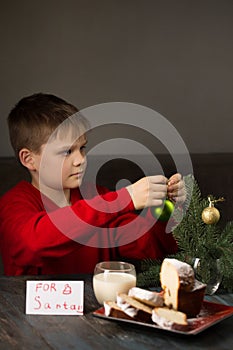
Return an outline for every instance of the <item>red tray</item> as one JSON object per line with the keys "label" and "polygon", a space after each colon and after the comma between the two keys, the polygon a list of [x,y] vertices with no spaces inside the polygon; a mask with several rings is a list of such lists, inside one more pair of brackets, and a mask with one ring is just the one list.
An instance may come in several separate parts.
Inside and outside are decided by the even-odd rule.
{"label": "red tray", "polygon": [[187,335],[195,335],[222,321],[232,316],[233,314],[233,306],[229,306],[221,304],[204,301],[200,314],[196,318],[188,319],[188,326],[184,330],[174,329],[169,329],[161,327],[155,324],[146,323],[140,322],[133,320],[129,320],[107,316],[104,313],[104,306],[93,312],[94,316],[102,318],[109,320],[120,322],[148,327],[154,329],[158,329],[174,333],[182,334]]}

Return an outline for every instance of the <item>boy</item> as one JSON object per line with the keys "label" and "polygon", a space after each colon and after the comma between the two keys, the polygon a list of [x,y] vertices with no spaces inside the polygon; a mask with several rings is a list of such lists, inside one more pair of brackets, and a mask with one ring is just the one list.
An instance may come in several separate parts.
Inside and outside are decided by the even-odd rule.
{"label": "boy", "polygon": [[148,210],[144,216],[137,216],[136,211],[152,206],[161,205],[164,198],[168,196],[181,203],[185,198],[184,184],[179,174],[173,175],[169,181],[163,175],[145,177],[125,188],[111,192],[103,188],[98,188],[98,194],[95,187],[82,182],[87,162],[85,152],[89,124],[73,105],[53,95],[40,93],[26,97],[19,101],[9,114],[8,121],[11,142],[17,157],[23,166],[27,168],[31,176],[31,183],[22,181],[4,195],[0,201],[0,245],[5,275],[63,274],[74,273],[92,273],[97,262],[105,260],[134,259],[140,260],[146,258],[162,259],[166,254],[176,252],[177,246],[172,234],[165,234],[166,223],[156,222]]}

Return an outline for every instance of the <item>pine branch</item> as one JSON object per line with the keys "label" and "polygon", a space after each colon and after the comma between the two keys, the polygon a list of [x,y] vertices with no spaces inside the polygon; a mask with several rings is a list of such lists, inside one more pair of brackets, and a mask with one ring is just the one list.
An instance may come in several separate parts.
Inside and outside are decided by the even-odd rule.
{"label": "pine branch", "polygon": [[233,290],[233,221],[229,222],[228,222],[223,230],[221,235],[218,240],[217,243],[221,252],[220,264],[220,268],[223,275],[223,279],[222,284],[224,288],[230,292],[232,292]]}
{"label": "pine branch", "polygon": [[[182,219],[182,213],[179,208],[176,208],[173,214],[173,218],[178,224],[174,227],[173,234],[178,244],[179,252],[174,257],[182,261],[186,261],[192,265],[194,260],[198,258],[202,263],[203,268],[200,277],[204,283],[208,282],[209,277],[209,268],[215,265],[216,259],[219,259],[220,267],[220,272],[223,274],[222,285],[228,291],[233,291],[233,221],[228,223],[223,230],[218,224],[207,225],[202,221],[202,211],[209,206],[208,199],[202,197],[200,189],[197,182],[192,175],[184,176],[187,198],[184,207],[184,215]],[[159,286],[159,275],[161,264],[160,262],[149,259],[142,264],[142,271],[138,279],[138,284],[142,286]]]}

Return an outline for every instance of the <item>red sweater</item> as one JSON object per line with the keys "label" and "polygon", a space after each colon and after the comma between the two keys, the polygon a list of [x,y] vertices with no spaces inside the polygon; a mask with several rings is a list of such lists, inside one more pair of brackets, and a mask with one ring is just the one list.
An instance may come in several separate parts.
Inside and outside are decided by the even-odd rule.
{"label": "red sweater", "polygon": [[159,222],[155,223],[149,210],[144,216],[138,216],[135,212],[134,207],[128,192],[125,188],[115,192],[108,192],[104,189],[100,189],[100,195],[92,194],[92,185],[85,186],[85,200],[83,199],[79,189],[71,190],[71,206],[60,208],[47,199],[46,204],[46,210],[39,191],[28,182],[22,181],[3,196],[0,200],[0,247],[4,268],[5,275],[67,274],[72,273],[92,273],[97,262],[106,260],[133,259],[143,259],[147,258],[162,259],[168,254],[176,252],[177,246],[172,234],[165,233],[166,223]]}

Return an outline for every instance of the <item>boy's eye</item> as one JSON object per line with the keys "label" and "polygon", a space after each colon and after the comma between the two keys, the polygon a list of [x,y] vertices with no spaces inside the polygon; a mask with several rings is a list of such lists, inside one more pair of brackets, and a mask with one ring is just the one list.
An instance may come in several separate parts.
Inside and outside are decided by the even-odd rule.
{"label": "boy's eye", "polygon": [[72,150],[70,149],[65,151],[64,152],[65,156],[67,156],[71,154]]}

